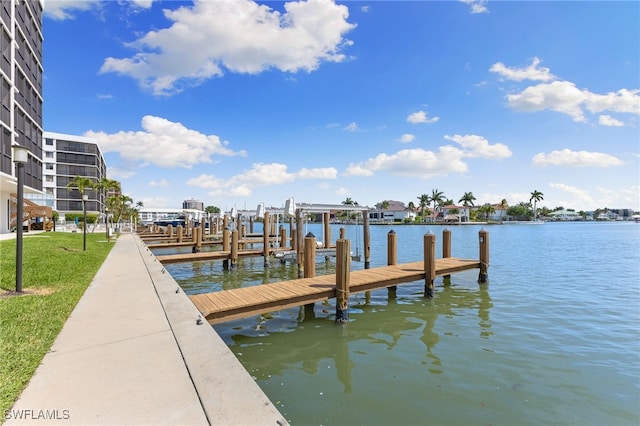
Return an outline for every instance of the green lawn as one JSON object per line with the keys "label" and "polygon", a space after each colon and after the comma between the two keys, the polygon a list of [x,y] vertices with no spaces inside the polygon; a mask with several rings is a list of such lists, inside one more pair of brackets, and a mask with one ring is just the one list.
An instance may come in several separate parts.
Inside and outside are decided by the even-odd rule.
{"label": "green lawn", "polygon": [[71,312],[101,266],[113,245],[107,243],[103,233],[87,234],[87,250],[83,252],[83,233],[48,233],[26,234],[23,240],[23,295],[8,295],[15,290],[15,265],[16,239],[0,241],[0,355],[0,413],[10,409],[28,383],[45,354],[49,349]]}

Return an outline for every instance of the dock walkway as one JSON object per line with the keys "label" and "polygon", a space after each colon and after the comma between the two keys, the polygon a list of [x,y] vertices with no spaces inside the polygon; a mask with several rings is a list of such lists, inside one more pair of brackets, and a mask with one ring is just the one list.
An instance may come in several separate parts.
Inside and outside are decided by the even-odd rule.
{"label": "dock walkway", "polygon": [[[193,295],[189,296],[196,307],[211,324],[301,305],[336,297],[336,274],[308,278],[304,278],[216,292]],[[388,266],[350,272],[349,293],[361,292],[425,279],[424,261]],[[467,270],[480,268],[480,261],[454,258],[435,259],[435,275],[439,276]]]}
{"label": "dock walkway", "polygon": [[4,413],[6,425],[35,424],[86,425],[287,425],[286,421],[214,330],[205,321],[198,321],[199,313],[178,285],[136,235],[122,234],[109,255],[75,308],[29,383],[12,409]]}

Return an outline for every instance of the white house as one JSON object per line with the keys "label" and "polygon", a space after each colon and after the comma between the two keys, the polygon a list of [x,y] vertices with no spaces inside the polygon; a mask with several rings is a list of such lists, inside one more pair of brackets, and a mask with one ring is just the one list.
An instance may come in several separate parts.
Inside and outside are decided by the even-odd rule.
{"label": "white house", "polygon": [[552,220],[563,221],[571,221],[582,220],[581,215],[572,210],[561,209],[563,210],[559,210],[552,212],[548,213],[548,215]]}
{"label": "white house", "polygon": [[385,222],[407,221],[407,220],[411,221],[415,220],[416,212],[410,211],[405,205],[405,204],[399,201],[388,200],[389,205],[387,209],[383,209],[381,203],[377,204],[375,209],[368,211],[370,222]]}

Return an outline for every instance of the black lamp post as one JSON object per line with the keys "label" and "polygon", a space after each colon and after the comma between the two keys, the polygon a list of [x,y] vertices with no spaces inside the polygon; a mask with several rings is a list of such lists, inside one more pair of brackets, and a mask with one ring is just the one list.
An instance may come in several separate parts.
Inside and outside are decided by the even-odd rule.
{"label": "black lamp post", "polygon": [[19,145],[13,145],[13,161],[16,165],[17,185],[17,190],[16,241],[16,292],[21,293],[22,291],[23,242],[23,229],[24,215],[23,211],[24,197],[24,166],[28,161],[28,149]]}
{"label": "black lamp post", "polygon": [[105,208],[105,230],[106,234],[107,242],[110,242],[110,235],[108,223],[108,208]]}
{"label": "black lamp post", "polygon": [[87,226],[86,219],[86,202],[88,199],[88,195],[84,194],[82,196],[83,216],[83,251],[86,251],[86,230]]}

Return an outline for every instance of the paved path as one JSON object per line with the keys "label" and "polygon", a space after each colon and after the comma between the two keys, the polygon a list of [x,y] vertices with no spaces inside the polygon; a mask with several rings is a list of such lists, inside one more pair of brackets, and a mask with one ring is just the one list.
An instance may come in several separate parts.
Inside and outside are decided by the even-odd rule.
{"label": "paved path", "polygon": [[214,330],[205,321],[198,325],[199,313],[176,283],[136,235],[122,234],[113,249],[74,310],[26,389],[10,412],[5,414],[7,425],[23,424],[132,425],[287,425],[286,421],[264,394]]}

